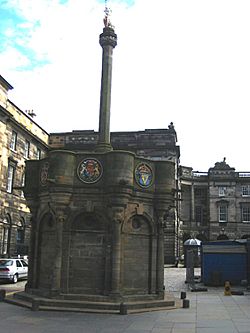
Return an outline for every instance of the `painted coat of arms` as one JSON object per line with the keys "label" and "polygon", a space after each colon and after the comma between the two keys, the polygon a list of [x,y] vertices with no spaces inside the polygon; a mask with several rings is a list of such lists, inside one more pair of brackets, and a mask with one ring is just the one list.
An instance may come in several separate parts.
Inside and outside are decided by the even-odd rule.
{"label": "painted coat of arms", "polygon": [[153,173],[151,168],[148,164],[142,163],[141,163],[136,167],[135,172],[135,178],[137,183],[142,187],[148,187],[152,185],[153,179]]}
{"label": "painted coat of arms", "polygon": [[92,158],[87,158],[80,162],[80,163],[78,167],[77,173],[80,180],[86,183],[94,183],[98,181],[101,178],[103,170],[102,167],[101,163],[96,159]]}

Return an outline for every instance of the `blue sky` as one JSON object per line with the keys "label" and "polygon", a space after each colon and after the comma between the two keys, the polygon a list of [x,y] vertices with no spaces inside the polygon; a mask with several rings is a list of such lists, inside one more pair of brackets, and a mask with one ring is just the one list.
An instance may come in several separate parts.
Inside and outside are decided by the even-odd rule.
{"label": "blue sky", "polygon": [[[227,156],[227,162],[239,171],[250,171],[250,162],[246,153],[248,140],[250,101],[250,45],[249,41],[250,27],[250,0],[244,0],[126,0],[110,0],[108,5],[112,8],[112,22],[118,35],[118,44],[114,51],[112,92],[111,131],[142,130],[149,128],[167,128],[170,122],[174,122],[181,151],[181,164],[191,166],[197,170],[204,171]],[[98,0],[0,0],[0,73],[14,88],[9,94],[9,98],[23,110],[33,109],[37,115],[36,120],[47,132],[60,132],[81,129],[98,129],[101,69],[101,49],[98,40],[103,27],[104,1]]]}

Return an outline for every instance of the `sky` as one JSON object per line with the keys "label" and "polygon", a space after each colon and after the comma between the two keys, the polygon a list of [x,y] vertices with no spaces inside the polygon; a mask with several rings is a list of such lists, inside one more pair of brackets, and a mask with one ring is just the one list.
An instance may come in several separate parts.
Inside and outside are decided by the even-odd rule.
{"label": "sky", "polygon": [[[177,133],[181,165],[191,167],[196,171],[206,171],[216,163],[226,157],[226,162],[237,171],[250,171],[250,160],[248,154],[250,108],[250,0],[109,0],[108,5],[112,10],[111,21],[118,36],[118,44],[113,53],[113,66],[111,112],[111,131],[136,131],[148,129],[168,128],[169,123],[173,122]],[[48,132],[66,132],[91,129],[98,131],[100,95],[102,49],[99,44],[99,34],[102,33],[105,1],[99,0],[0,0],[0,74],[15,88],[9,92],[9,99],[22,110],[35,110],[35,121]]]}

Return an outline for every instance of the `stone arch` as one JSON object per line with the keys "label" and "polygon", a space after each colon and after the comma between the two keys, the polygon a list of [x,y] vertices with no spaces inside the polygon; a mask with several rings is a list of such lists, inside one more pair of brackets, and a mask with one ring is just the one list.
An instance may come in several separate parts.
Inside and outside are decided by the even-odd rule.
{"label": "stone arch", "polygon": [[70,224],[69,239],[69,247],[68,251],[69,257],[68,263],[67,286],[68,292],[77,294],[81,293],[94,295],[95,294],[100,294],[104,293],[105,281],[106,253],[107,243],[107,224],[105,219],[100,215],[93,212],[82,212],[76,215],[75,215]]}
{"label": "stone arch", "polygon": [[152,284],[152,278],[151,274],[152,268],[152,243],[153,227],[149,219],[142,215],[133,215],[122,225],[122,280],[123,290],[125,294],[135,293],[140,294],[148,294],[151,292]]}
{"label": "stone arch", "polygon": [[23,243],[24,241],[25,223],[25,221],[24,217],[21,216],[17,222],[16,224],[17,226],[17,233],[16,237],[17,243]]}
{"label": "stone arch", "polygon": [[3,227],[2,239],[1,254],[5,256],[9,256],[10,254],[11,240],[12,224],[12,220],[10,214],[7,213],[4,218],[3,220],[2,229]]}
{"label": "stone arch", "polygon": [[56,252],[56,229],[54,216],[49,212],[45,212],[42,216],[39,222],[38,252],[37,261],[38,259],[37,276],[37,287],[43,289],[50,289],[52,285],[52,269],[54,266],[54,260]]}
{"label": "stone arch", "polygon": [[17,222],[16,225],[17,229],[16,230],[16,253],[22,255],[26,254],[27,255],[29,253],[25,253],[27,249],[26,250],[24,246],[25,236],[25,221],[24,217],[21,216]]}

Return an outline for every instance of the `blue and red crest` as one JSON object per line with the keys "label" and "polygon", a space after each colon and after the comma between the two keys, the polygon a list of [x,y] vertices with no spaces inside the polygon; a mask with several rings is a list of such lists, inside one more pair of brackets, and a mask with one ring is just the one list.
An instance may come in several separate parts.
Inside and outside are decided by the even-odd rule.
{"label": "blue and red crest", "polygon": [[79,163],[77,171],[78,176],[80,180],[86,183],[94,183],[98,181],[101,178],[103,170],[101,163],[96,159],[94,158],[87,158],[85,159]]}
{"label": "blue and red crest", "polygon": [[151,168],[148,164],[144,163],[139,163],[141,164],[138,164],[135,170],[135,178],[138,185],[145,188],[151,186],[153,182],[153,173]]}

